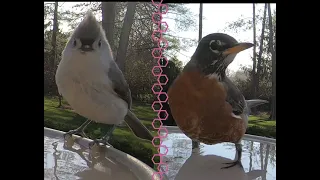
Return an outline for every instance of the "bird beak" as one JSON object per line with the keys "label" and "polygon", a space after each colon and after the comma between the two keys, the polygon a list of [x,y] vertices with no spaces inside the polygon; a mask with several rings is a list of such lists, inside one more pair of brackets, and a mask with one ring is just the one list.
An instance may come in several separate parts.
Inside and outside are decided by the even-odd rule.
{"label": "bird beak", "polygon": [[239,43],[234,46],[224,51],[223,54],[224,55],[236,54],[242,51],[254,46],[254,44],[250,43]]}
{"label": "bird beak", "polygon": [[88,45],[82,45],[80,48],[81,51],[86,52],[92,51],[95,50],[91,47],[93,46]]}

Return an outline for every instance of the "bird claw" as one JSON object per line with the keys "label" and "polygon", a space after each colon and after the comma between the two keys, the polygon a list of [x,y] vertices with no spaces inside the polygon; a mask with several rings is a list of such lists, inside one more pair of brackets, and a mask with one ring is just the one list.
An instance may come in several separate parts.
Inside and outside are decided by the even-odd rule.
{"label": "bird claw", "polygon": [[87,138],[86,134],[81,130],[75,129],[76,130],[71,130],[66,133],[63,135],[65,140],[67,135],[71,136],[74,135],[78,135],[82,138],[85,138],[83,137]]}
{"label": "bird claw", "polygon": [[96,139],[93,141],[89,143],[89,147],[91,150],[94,145],[100,146],[100,143],[104,145],[104,146],[107,145],[111,147],[113,147],[109,142],[108,144],[108,139],[102,139],[104,138],[100,139]]}
{"label": "bird claw", "polygon": [[96,143],[97,147],[98,145],[99,147],[101,142],[105,147],[107,145],[111,147],[113,147],[109,142],[108,144],[109,139],[113,132],[116,127],[115,125],[112,125],[111,130],[110,128],[104,137],[103,135],[103,137],[99,139],[95,139],[94,141],[89,143],[89,148],[92,149],[92,148]]}
{"label": "bird claw", "polygon": [[220,169],[227,169],[233,167],[237,165],[240,165],[240,167],[243,167],[241,161],[238,160],[233,162],[227,163],[223,163],[226,164],[230,164],[230,166],[223,167]]}

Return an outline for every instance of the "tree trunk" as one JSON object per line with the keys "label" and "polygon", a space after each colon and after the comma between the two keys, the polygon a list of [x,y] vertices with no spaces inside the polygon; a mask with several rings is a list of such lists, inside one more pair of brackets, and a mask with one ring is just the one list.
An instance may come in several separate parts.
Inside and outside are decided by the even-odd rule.
{"label": "tree trunk", "polygon": [[[202,26],[203,10],[203,5],[204,4],[200,3],[199,12],[199,37],[198,41],[199,43],[202,37]],[[199,148],[199,145],[200,143],[196,141],[192,141],[192,149]]]}
{"label": "tree trunk", "polygon": [[52,53],[51,63],[51,65],[50,63],[53,72],[53,74],[55,69],[56,53],[56,42],[58,27],[58,18],[57,20],[58,12],[58,2],[55,2],[54,5],[54,11],[53,28],[51,43],[52,47],[51,55]]}
{"label": "tree trunk", "polygon": [[203,27],[202,23],[203,11],[203,5],[204,4],[200,3],[199,14],[199,36],[198,41],[199,43],[202,37],[202,25]]}
{"label": "tree trunk", "polygon": [[[55,82],[55,76],[56,64],[57,52],[57,40],[58,24],[58,2],[55,2],[54,5],[54,11],[53,28],[52,37],[51,41],[52,49],[51,53],[52,53],[51,65],[52,71],[52,75],[53,81],[51,82]],[[59,103],[58,107],[60,107],[62,106],[61,97],[59,93],[57,93],[59,99]],[[56,83],[53,83],[53,87],[56,87],[56,91],[58,92],[57,88],[55,84]]]}
{"label": "tree trunk", "polygon": [[115,14],[116,2],[103,2],[101,3],[102,15],[102,26],[106,34],[106,36],[112,50],[115,50],[114,43],[114,36],[115,18]]}
{"label": "tree trunk", "polygon": [[261,36],[259,52],[258,57],[257,68],[256,81],[255,80],[256,84],[255,84],[256,86],[256,93],[259,94],[259,82],[262,68],[261,64],[262,60],[263,47],[264,37],[265,25],[266,17],[267,3],[265,3],[264,14],[262,23],[262,27]]}
{"label": "tree trunk", "polygon": [[[255,83],[256,77],[255,79],[256,75],[256,43],[257,45],[256,40],[256,20],[255,7],[255,3],[253,3],[253,39],[254,43],[253,52],[253,59],[252,76],[252,80],[251,89],[252,97],[251,97],[252,99],[256,98],[256,81]],[[254,112],[254,109],[251,110]]]}
{"label": "tree trunk", "polygon": [[273,36],[274,38],[273,31],[272,16],[271,11],[271,7],[269,2],[268,7],[269,24],[270,36],[269,42],[269,47],[271,52],[272,62],[272,98],[271,102],[272,104],[271,109],[271,113],[269,119],[272,120],[276,120],[276,52],[275,54],[276,48],[276,42],[273,43]]}
{"label": "tree trunk", "polygon": [[121,71],[124,72],[125,70],[125,65],[126,53],[128,45],[129,37],[131,29],[133,23],[136,6],[137,2],[128,2],[127,12],[126,13],[123,24],[120,37],[119,46],[117,52],[116,61]]}

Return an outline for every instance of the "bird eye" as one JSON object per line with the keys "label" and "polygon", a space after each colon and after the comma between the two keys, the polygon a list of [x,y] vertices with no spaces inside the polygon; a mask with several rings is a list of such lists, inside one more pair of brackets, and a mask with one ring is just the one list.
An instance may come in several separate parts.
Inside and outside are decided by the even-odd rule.
{"label": "bird eye", "polygon": [[75,47],[77,44],[76,40],[73,41],[73,46]]}
{"label": "bird eye", "polygon": [[212,51],[214,52],[218,52],[221,48],[222,44],[220,40],[214,40],[210,41],[209,45],[211,46],[209,46]]}
{"label": "bird eye", "polygon": [[101,46],[101,40],[99,40],[98,45],[100,48]]}

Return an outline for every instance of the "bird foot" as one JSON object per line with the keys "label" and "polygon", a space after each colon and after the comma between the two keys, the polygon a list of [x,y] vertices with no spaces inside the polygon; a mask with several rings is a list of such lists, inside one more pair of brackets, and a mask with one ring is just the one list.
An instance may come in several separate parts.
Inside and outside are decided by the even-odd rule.
{"label": "bird foot", "polygon": [[109,142],[108,144],[108,139],[104,138],[100,139],[96,139],[93,141],[89,143],[89,146],[90,150],[94,145],[100,146],[102,143],[104,146],[107,145],[111,147],[113,147]]}
{"label": "bird foot", "polygon": [[64,134],[64,138],[65,140],[67,135],[71,136],[74,135],[78,135],[83,138],[85,138],[83,137],[87,138],[86,134],[82,131],[84,130],[74,129],[76,130],[71,130]]}
{"label": "bird foot", "polygon": [[100,146],[101,142],[104,146],[107,145],[111,147],[113,147],[112,145],[108,143],[109,140],[112,135],[112,134],[116,127],[115,125],[112,125],[111,129],[109,129],[105,136],[104,136],[100,139],[96,139],[92,142],[89,143],[89,147],[91,150],[94,145]]}
{"label": "bird foot", "polygon": [[237,165],[240,165],[240,167],[243,167],[241,161],[239,160],[236,161],[228,163],[223,163],[226,164],[230,164],[230,166],[223,167],[220,169],[227,169],[233,167]]}

